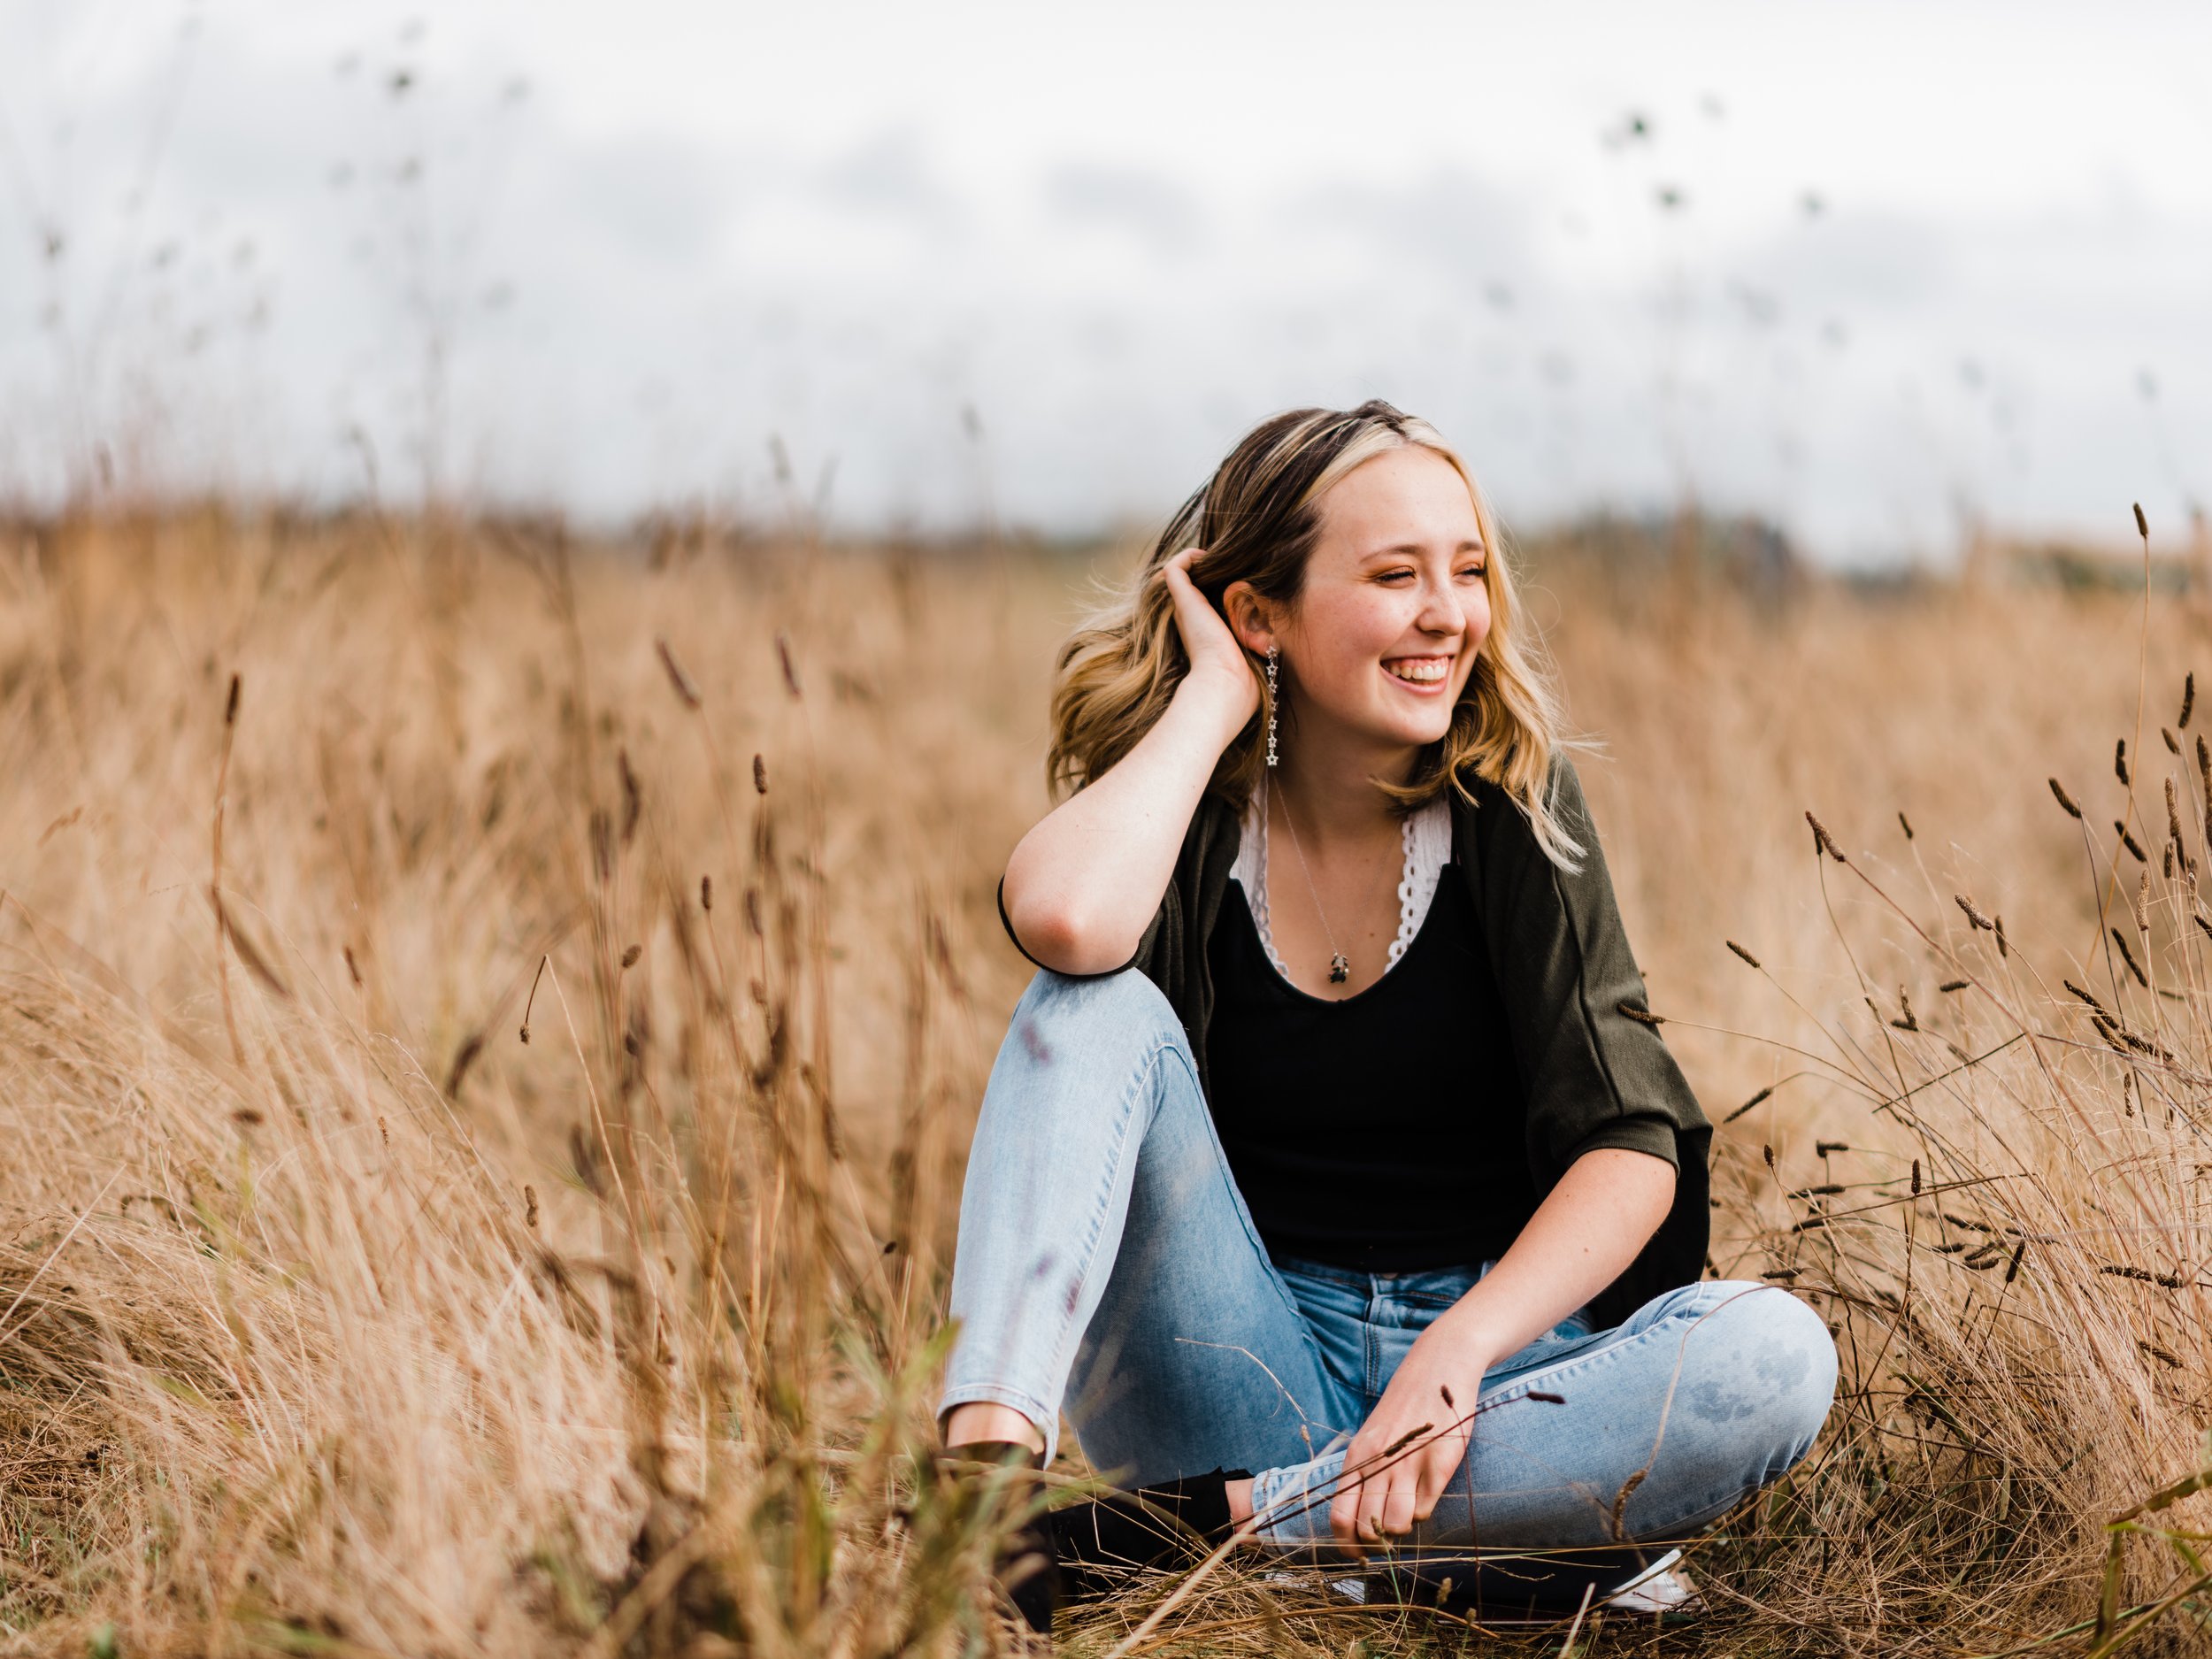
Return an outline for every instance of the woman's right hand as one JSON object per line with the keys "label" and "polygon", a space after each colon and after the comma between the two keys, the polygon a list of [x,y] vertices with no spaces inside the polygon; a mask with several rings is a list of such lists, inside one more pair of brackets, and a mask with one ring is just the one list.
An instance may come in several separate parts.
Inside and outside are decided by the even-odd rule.
{"label": "woman's right hand", "polygon": [[1166,587],[1190,666],[1164,709],[1126,754],[1056,806],[1024,837],[1009,861],[1002,894],[1010,927],[1031,960],[1070,975],[1110,972],[1130,961],[1161,903],[1196,810],[1227,747],[1248,724],[1260,702],[1260,687],[1248,655],[1223,616],[1193,584],[1188,568],[1202,549],[1182,549],[1155,570]]}
{"label": "woman's right hand", "polygon": [[1210,702],[1218,701],[1230,735],[1240,730],[1260,707],[1260,687],[1246,653],[1220,611],[1198,590],[1189,574],[1189,565],[1204,549],[1194,547],[1182,549],[1161,565],[1161,574],[1171,598],[1178,631],[1191,664],[1186,682]]}

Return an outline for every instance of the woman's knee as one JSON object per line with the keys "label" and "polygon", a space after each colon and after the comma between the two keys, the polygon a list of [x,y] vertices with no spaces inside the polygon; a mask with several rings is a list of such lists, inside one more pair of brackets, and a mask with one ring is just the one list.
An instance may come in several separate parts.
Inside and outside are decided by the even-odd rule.
{"label": "woman's knee", "polygon": [[1709,1281],[1697,1286],[1703,1309],[1693,1327],[1689,1351],[1701,1352],[1701,1363],[1685,1368],[1682,1403],[1690,1412],[1715,1427],[1732,1427],[1743,1451],[1763,1455],[1767,1481],[1778,1478],[1809,1452],[1832,1407],[1839,1364],[1834,1341],[1824,1320],[1812,1308],[1780,1286],[1755,1282]]}
{"label": "woman's knee", "polygon": [[1136,969],[1126,969],[1110,975],[1074,977],[1043,969],[1033,975],[1014,1010],[1001,1052],[1027,1068],[1049,1069],[1065,1065],[1093,1069],[1119,1051],[1147,1052],[1165,1041],[1187,1041],[1182,1025],[1164,995],[1149,978]]}

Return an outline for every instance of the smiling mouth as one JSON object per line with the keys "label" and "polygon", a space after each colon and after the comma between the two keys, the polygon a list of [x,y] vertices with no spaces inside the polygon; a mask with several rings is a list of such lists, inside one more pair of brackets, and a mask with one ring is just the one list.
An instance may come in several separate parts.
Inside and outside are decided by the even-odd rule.
{"label": "smiling mouth", "polygon": [[1451,655],[1397,657],[1385,661],[1382,667],[1393,677],[1409,685],[1425,687],[1439,685],[1448,679],[1454,659]]}

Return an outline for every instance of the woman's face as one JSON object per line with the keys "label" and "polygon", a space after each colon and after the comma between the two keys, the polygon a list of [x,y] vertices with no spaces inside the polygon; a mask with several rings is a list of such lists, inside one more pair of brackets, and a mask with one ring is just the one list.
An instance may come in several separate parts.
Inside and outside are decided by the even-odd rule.
{"label": "woman's face", "polygon": [[1487,558],[1469,488],[1453,465],[1429,449],[1407,445],[1365,462],[1336,483],[1320,500],[1321,527],[1299,595],[1274,630],[1301,730],[1310,734],[1324,721],[1378,746],[1419,747],[1442,739],[1489,628]]}

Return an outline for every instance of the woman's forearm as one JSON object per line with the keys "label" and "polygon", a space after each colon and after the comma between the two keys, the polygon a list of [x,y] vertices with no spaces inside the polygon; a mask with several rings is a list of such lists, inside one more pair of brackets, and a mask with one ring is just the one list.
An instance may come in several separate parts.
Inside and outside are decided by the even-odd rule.
{"label": "woman's forearm", "polygon": [[1602,1148],[1584,1154],[1567,1169],[1497,1264],[1436,1323],[1450,1326],[1450,1340],[1470,1345],[1486,1368],[1512,1354],[1592,1300],[1632,1263],[1668,1214],[1675,1191],[1676,1170],[1662,1158],[1628,1148]]}
{"label": "woman's forearm", "polygon": [[1068,973],[1098,972],[1118,967],[1130,957],[1158,908],[1194,811],[1224,749],[1250,717],[1251,689],[1187,676],[1162,717],[1125,757],[1041,820],[1017,846],[1005,870],[1004,895],[1009,921],[1026,953],[1047,966]]}

